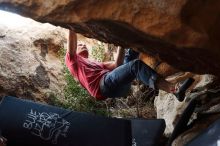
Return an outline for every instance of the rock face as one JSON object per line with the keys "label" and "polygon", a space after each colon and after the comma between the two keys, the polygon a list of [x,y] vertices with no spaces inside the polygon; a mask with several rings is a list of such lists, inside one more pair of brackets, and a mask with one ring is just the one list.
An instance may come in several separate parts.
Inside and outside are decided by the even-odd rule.
{"label": "rock face", "polygon": [[[160,91],[158,96],[155,99],[154,103],[156,108],[157,114],[157,118],[160,118],[165,119],[166,123],[166,127],[165,132],[166,135],[170,135],[172,132],[176,124],[176,123],[183,111],[186,107],[188,104],[190,97],[191,94],[189,93],[186,94],[188,98],[185,99],[185,102],[181,102],[177,101],[176,97],[172,94],[164,92],[165,91]],[[210,75],[195,75],[189,74],[191,75],[186,75],[185,79],[186,78],[189,77],[189,76],[194,78],[195,80],[195,81],[191,87],[192,88],[207,88],[206,86],[212,83],[214,79],[214,76]],[[178,77],[173,80],[177,80],[182,76],[175,76]],[[208,102],[206,102],[202,103],[205,105],[207,103],[208,105]]]}
{"label": "rock face", "polygon": [[[214,75],[191,75],[195,80],[191,88],[194,88],[194,93],[186,93],[186,98],[184,102],[178,102],[175,96],[166,92],[160,91],[158,96],[155,99],[154,104],[156,108],[157,118],[165,119],[166,123],[165,135],[170,136],[173,132],[173,131],[182,115],[184,111],[189,104],[192,99],[197,99],[196,107],[192,114],[188,123],[190,128],[184,128],[184,125],[181,125],[183,129],[184,133],[179,133],[178,137],[173,141],[172,146],[180,146],[185,145],[199,134],[204,130],[217,119],[220,118],[219,110],[220,111],[219,105],[220,99],[220,91],[217,86],[211,89],[211,86],[216,79]],[[179,77],[177,76],[176,80]]]}
{"label": "rock face", "polygon": [[51,25],[47,24],[41,24],[32,20],[26,19],[22,19],[23,23],[22,25],[15,25],[14,27],[9,25],[0,25],[0,45],[1,43],[0,52],[0,96],[9,95],[21,97],[39,101],[46,101],[45,97],[49,93],[53,92],[53,93],[58,95],[62,95],[61,92],[65,84],[62,69],[63,71],[63,65],[62,65],[58,55],[58,51],[63,47],[66,40],[64,33],[61,28],[57,28]]}
{"label": "rock face", "polygon": [[68,28],[71,26],[78,32],[86,36],[98,39],[105,42],[108,42],[127,47],[137,48],[141,51],[154,56],[159,56],[161,60],[166,62],[175,68],[186,71],[189,71],[201,74],[205,74],[206,73],[218,75],[220,74],[220,67],[218,63],[220,59],[220,2],[219,0],[211,0],[207,1],[201,0],[124,0],[120,1],[116,0],[89,0],[85,1],[79,0],[61,0],[57,1],[53,0],[48,1],[38,0],[0,0],[0,8],[6,10],[18,13],[25,16],[30,17],[41,22],[49,22],[53,24]]}

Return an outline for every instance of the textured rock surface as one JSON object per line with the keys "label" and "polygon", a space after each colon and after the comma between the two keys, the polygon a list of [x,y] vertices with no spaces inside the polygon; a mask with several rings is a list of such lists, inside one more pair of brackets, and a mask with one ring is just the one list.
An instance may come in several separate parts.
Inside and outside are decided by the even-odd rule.
{"label": "textured rock surface", "polygon": [[108,0],[104,1],[100,0],[89,0],[85,1],[79,0],[61,0],[57,1],[53,0],[48,1],[38,0],[0,0],[0,8],[6,10],[13,11],[42,22],[47,22],[64,27],[68,27],[68,24],[73,26],[76,31],[86,36],[96,38],[103,41],[121,45],[127,47],[135,47],[142,51],[151,55],[157,55],[164,61],[176,68],[182,70],[191,71],[197,73],[209,73],[219,75],[220,73],[220,67],[218,63],[220,60],[220,27],[220,1],[216,0],[205,1],[203,0],[124,0],[120,1],[116,0]]}
{"label": "textured rock surface", "polygon": [[166,124],[165,135],[170,136],[174,128],[175,124],[175,120],[179,114],[183,111],[184,107],[183,108],[184,103],[181,103],[177,101],[174,95],[166,93],[167,92],[161,91],[160,91],[158,96],[155,99],[154,103],[156,108],[157,116],[158,119],[165,119]]}
{"label": "textured rock surface", "polygon": [[209,116],[205,115],[202,119],[200,118],[194,126],[190,129],[186,131],[178,137],[173,141],[172,146],[183,146],[190,142],[191,140],[197,136],[207,128],[213,123],[214,123],[214,121],[220,118],[220,114],[211,115],[211,113]]}
{"label": "textured rock surface", "polygon": [[[154,103],[156,108],[157,114],[157,118],[161,118],[165,119],[166,123],[166,127],[165,132],[166,135],[170,135],[172,132],[183,111],[186,107],[188,105],[189,99],[190,98],[186,98],[184,102],[178,102],[173,94],[170,94],[163,91],[160,91],[158,96],[155,98],[155,102]],[[203,88],[205,89],[209,84],[213,82],[214,78],[212,75],[194,75],[192,76],[195,80],[191,88],[193,87],[199,89],[199,88]],[[207,100],[208,98],[209,100],[210,101],[206,101],[203,103],[201,104],[204,106],[209,103],[212,103],[215,99],[214,100],[207,96],[206,99]],[[187,97],[191,97],[191,93],[187,93]],[[208,120],[207,123],[210,123]],[[196,123],[199,124],[200,122]],[[189,134],[191,134],[190,131]]]}
{"label": "textured rock surface", "polygon": [[65,84],[62,71],[63,67],[58,57],[58,50],[64,46],[65,41],[65,37],[64,32],[60,29],[48,24],[41,24],[32,20],[26,19],[22,19],[23,22],[22,25],[0,25],[0,45],[1,43],[0,50],[0,96],[10,95],[41,101],[45,101],[46,94],[52,92],[58,95],[62,95],[61,91]]}
{"label": "textured rock surface", "polygon": [[179,70],[174,68],[168,64],[157,57],[154,57],[147,54],[141,53],[140,54],[140,58],[142,61],[153,69],[159,74],[164,77],[167,77],[179,72],[180,72]]}

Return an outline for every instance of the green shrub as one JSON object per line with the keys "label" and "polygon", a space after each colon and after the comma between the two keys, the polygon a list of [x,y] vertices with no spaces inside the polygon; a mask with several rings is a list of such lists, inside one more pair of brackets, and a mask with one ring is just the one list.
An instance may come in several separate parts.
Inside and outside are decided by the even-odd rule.
{"label": "green shrub", "polygon": [[91,54],[93,59],[98,60],[96,61],[102,62],[104,60],[105,56],[104,57],[105,48],[103,43],[101,43],[92,47],[92,53]]}

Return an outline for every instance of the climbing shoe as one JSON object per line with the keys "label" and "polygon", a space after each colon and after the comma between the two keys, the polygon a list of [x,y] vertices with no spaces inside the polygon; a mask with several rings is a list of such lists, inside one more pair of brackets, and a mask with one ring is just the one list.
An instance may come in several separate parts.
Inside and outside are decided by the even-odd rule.
{"label": "climbing shoe", "polygon": [[176,97],[178,101],[182,102],[183,101],[185,97],[185,93],[186,91],[192,84],[195,80],[193,78],[189,78],[183,81],[184,82],[178,83],[176,84],[174,94]]}

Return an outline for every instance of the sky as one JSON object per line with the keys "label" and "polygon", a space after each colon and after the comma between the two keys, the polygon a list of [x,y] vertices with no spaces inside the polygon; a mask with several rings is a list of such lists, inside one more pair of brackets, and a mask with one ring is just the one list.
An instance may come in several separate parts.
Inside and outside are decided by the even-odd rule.
{"label": "sky", "polygon": [[16,14],[0,10],[0,25],[5,25],[13,27],[21,26],[24,25],[27,19],[27,18],[21,16]]}

